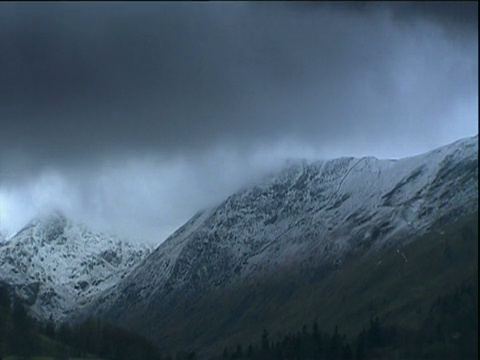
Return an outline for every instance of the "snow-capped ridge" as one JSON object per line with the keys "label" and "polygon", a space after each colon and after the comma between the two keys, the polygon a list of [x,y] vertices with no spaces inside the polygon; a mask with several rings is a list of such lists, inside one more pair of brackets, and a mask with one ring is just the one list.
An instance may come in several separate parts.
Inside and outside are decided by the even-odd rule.
{"label": "snow-capped ridge", "polygon": [[137,314],[153,306],[160,312],[177,302],[180,298],[197,297],[208,291],[218,290],[274,272],[283,267],[293,265],[299,269],[305,269],[340,266],[347,255],[357,250],[382,251],[386,249],[396,249],[402,244],[428,231],[434,226],[451,222],[478,209],[478,135],[417,156],[396,160],[381,160],[374,157],[343,157],[338,159],[296,163],[289,166],[272,178],[231,195],[215,208],[198,214],[173,234],[116,287],[101,295],[90,311],[120,321],[128,321],[128,314]]}
{"label": "snow-capped ridge", "polygon": [[55,211],[37,217],[29,222],[25,227],[0,248],[0,280],[12,286],[18,295],[24,299],[35,317],[45,320],[52,316],[54,320],[60,321],[68,315],[89,303],[101,292],[113,286],[130,272],[152,249],[147,245],[127,242],[114,236],[91,231],[85,225],[74,223],[60,212]]}

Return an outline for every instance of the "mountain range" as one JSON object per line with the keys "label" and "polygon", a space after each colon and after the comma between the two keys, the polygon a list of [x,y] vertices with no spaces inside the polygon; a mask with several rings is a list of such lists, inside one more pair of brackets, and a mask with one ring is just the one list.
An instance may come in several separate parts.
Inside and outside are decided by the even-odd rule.
{"label": "mountain range", "polygon": [[201,211],[153,250],[134,242],[128,243],[104,234],[96,234],[58,214],[33,221],[6,243],[0,245],[0,280],[14,287],[38,318],[45,319],[51,316],[57,321],[78,322],[92,316],[110,321],[148,336],[166,351],[182,348],[204,349],[217,352],[226,344],[250,341],[267,327],[277,335],[298,328],[308,320],[315,319],[330,330],[336,325],[343,326],[346,332],[358,331],[371,316],[380,316],[384,320],[413,326],[434,299],[463,281],[470,281],[478,271],[478,262],[474,252],[478,247],[478,232],[473,231],[478,212],[478,135],[417,156],[396,160],[382,160],[370,157],[295,162],[263,182],[235,193],[215,207]]}
{"label": "mountain range", "polygon": [[[131,326],[139,331],[146,329],[166,348],[191,344],[201,347],[213,345],[220,337],[230,335],[236,339],[256,323],[268,324],[271,320],[261,321],[266,312],[272,312],[271,319],[279,316],[274,309],[280,304],[271,300],[271,292],[261,295],[251,289],[262,283],[277,283],[282,291],[297,291],[339,271],[349,257],[361,255],[369,259],[381,259],[382,254],[393,252],[404,262],[402,248],[419,237],[474,213],[478,208],[478,137],[472,137],[418,156],[399,160],[380,160],[370,157],[296,163],[266,182],[232,195],[217,207],[199,213],[166,240],[117,286],[101,294],[89,309],[88,313]],[[218,312],[225,303],[232,304],[225,308],[225,318],[212,327],[208,337],[204,337],[205,325],[214,323]],[[254,304],[259,308],[252,315],[247,312]],[[251,319],[240,326],[242,316],[248,315]],[[320,313],[312,312],[312,316],[320,317]],[[237,294],[232,300],[228,294]]]}

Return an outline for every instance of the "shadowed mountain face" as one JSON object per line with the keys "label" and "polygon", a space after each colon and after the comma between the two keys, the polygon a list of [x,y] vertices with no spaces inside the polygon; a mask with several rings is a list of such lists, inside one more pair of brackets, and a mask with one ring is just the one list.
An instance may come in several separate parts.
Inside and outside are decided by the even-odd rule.
{"label": "shadowed mountain face", "polygon": [[[102,293],[80,316],[96,315],[148,334],[167,350],[179,347],[216,348],[226,339],[248,339],[250,330],[272,326],[281,331],[309,316],[316,316],[330,326],[338,318],[328,313],[345,297],[322,287],[327,283],[336,286],[336,281],[347,281],[339,275],[347,269],[356,276],[356,284],[366,280],[352,269],[392,254],[404,267],[409,257],[402,249],[413,245],[422,236],[430,237],[453,226],[455,234],[455,224],[468,218],[478,210],[478,136],[457,142],[422,155],[396,161],[371,158],[346,158],[310,163],[298,162],[265,183],[234,194],[217,207],[199,213],[167,239],[130,274],[116,286]],[[378,281],[372,280],[371,289],[376,289]],[[322,302],[332,304],[320,311]],[[427,257],[427,251],[417,251]]]}
{"label": "shadowed mountain face", "polygon": [[151,250],[146,246],[127,242],[113,236],[94,232],[82,225],[73,223],[60,213],[56,212],[32,221],[10,240],[0,244],[0,281],[12,287],[18,296],[24,300],[34,316],[40,320],[48,320],[51,316],[54,321],[61,321],[67,316],[89,303],[100,293],[115,285],[131,271]]}

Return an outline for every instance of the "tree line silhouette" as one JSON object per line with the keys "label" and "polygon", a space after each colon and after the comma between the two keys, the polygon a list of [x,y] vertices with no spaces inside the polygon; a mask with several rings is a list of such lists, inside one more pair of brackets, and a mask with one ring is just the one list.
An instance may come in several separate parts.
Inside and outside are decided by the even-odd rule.
{"label": "tree line silhouette", "polygon": [[34,356],[43,355],[52,356],[57,360],[65,360],[71,357],[87,357],[92,355],[106,359],[119,360],[162,360],[157,347],[150,341],[139,335],[107,323],[94,319],[90,319],[77,326],[62,325],[57,328],[51,319],[45,324],[38,323],[29,316],[22,301],[8,292],[7,287],[0,284],[0,360],[7,356],[13,356],[18,359],[30,359]]}
{"label": "tree line silhouette", "polygon": [[[350,338],[336,327],[331,333],[321,331],[318,322],[314,321],[309,328],[305,324],[300,331],[273,340],[268,330],[264,330],[257,342],[225,347],[222,353],[209,358],[213,360],[228,359],[283,360],[363,360],[392,358],[403,359],[456,359],[461,360],[478,358],[478,282],[472,284],[462,284],[453,291],[436,299],[421,326],[417,330],[382,324],[380,317],[374,317],[356,337]],[[43,324],[36,322],[29,316],[21,300],[9,293],[6,287],[0,284],[0,360],[8,355],[24,360],[40,355],[52,356],[57,360],[65,360],[71,357],[87,357],[92,355],[111,360],[198,360],[206,358],[193,351],[179,350],[175,356],[161,355],[157,347],[149,340],[139,335],[100,320],[90,319],[77,326],[71,326],[64,324],[56,327],[52,320]]]}
{"label": "tree line silhouette", "polygon": [[367,326],[353,339],[348,338],[346,334],[340,333],[337,326],[332,333],[320,331],[319,323],[315,320],[310,329],[305,324],[300,332],[288,334],[275,341],[271,340],[269,332],[265,329],[257,343],[245,345],[241,344],[224,348],[223,353],[210,359],[296,360],[377,360],[389,358],[406,359],[456,359],[461,360],[478,359],[478,283],[473,284],[463,284],[457,287],[453,292],[437,298],[419,329],[405,328],[393,325],[386,325],[381,322],[379,317],[372,318]]}

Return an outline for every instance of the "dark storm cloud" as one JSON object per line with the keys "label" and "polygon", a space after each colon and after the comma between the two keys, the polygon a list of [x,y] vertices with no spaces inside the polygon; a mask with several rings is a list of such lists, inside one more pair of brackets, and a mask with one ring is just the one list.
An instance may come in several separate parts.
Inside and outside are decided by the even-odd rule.
{"label": "dark storm cloud", "polygon": [[225,39],[221,23],[207,20],[213,16],[197,5],[143,4],[85,4],[10,4],[11,9],[2,12],[3,21],[1,66],[2,72],[2,105],[4,117],[8,118],[6,130],[14,139],[50,156],[61,149],[69,155],[85,154],[85,144],[94,151],[119,147],[155,146],[159,143],[172,146],[186,138],[196,143],[197,138],[190,136],[189,132],[202,133],[200,123],[216,105],[225,102],[223,98],[228,91],[231,76],[227,69],[234,66],[234,55],[223,51]]}
{"label": "dark storm cloud", "polygon": [[396,16],[403,21],[410,22],[413,20],[425,20],[437,23],[451,31],[455,32],[459,29],[464,29],[474,33],[478,32],[478,1],[467,1],[449,2],[439,1],[437,2],[399,2],[394,4],[390,4]]}
{"label": "dark storm cloud", "polygon": [[[21,150],[20,154],[38,161],[76,161],[87,156],[120,151],[153,150],[171,151],[208,148],[213,143],[246,143],[272,140],[287,132],[301,137],[334,135],[364,120],[352,118],[351,113],[358,109],[346,99],[356,96],[364,108],[372,107],[361,93],[365,82],[375,83],[376,90],[397,96],[389,78],[394,71],[389,64],[395,56],[399,38],[390,38],[368,22],[378,23],[385,8],[391,9],[398,18],[408,20],[413,18],[430,19],[451,26],[476,26],[476,15],[472,14],[476,4],[372,4],[350,4],[339,6],[327,3],[313,4],[319,10],[300,14],[281,4],[165,3],[9,3],[1,5],[1,51],[0,55],[2,124],[4,135],[2,153]],[[345,16],[345,9],[359,9],[358,14]],[[334,117],[339,127],[330,125]]]}
{"label": "dark storm cloud", "polygon": [[[302,156],[376,155],[382,157],[411,155],[477,132],[478,88],[478,3],[299,2],[272,3],[266,2],[121,2],[117,3],[85,2],[33,3],[9,2],[0,4],[0,194],[4,194],[4,204],[18,204],[14,213],[24,213],[29,204],[58,206],[76,213],[114,214],[116,223],[136,223],[151,216],[169,218],[175,205],[176,219],[183,213],[190,215],[212,199],[219,200],[249,179],[256,178],[262,167],[271,168],[281,157]],[[169,195],[181,192],[179,187],[199,190],[177,199]]]}

